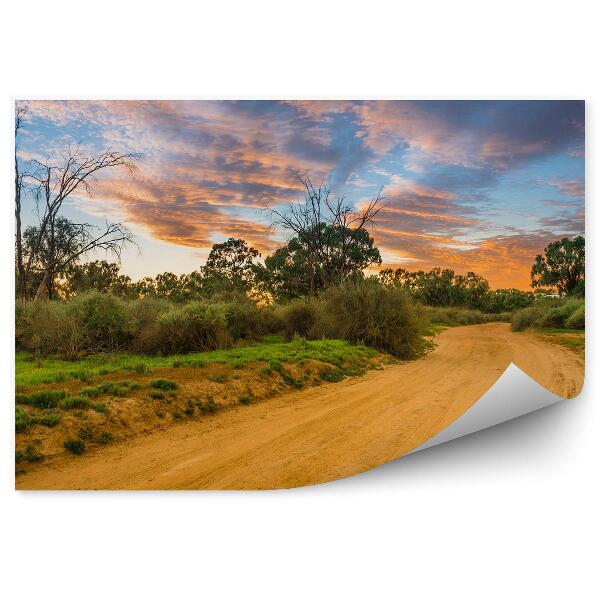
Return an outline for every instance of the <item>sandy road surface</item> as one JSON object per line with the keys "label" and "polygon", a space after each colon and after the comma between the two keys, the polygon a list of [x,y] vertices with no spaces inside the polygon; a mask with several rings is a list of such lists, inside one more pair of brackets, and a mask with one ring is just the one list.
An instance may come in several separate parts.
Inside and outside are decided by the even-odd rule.
{"label": "sandy road surface", "polygon": [[436,434],[468,409],[499,377],[511,361],[539,382],[561,396],[572,397],[578,394],[583,384],[583,360],[566,349],[546,343],[528,335],[511,333],[507,324],[487,324],[449,329],[436,338],[437,348],[422,359],[370,373],[363,377],[291,394],[247,407],[243,406],[200,421],[189,422],[80,457],[68,457],[17,476],[17,489],[262,489],[299,486],[331,480],[355,474],[397,458]]}

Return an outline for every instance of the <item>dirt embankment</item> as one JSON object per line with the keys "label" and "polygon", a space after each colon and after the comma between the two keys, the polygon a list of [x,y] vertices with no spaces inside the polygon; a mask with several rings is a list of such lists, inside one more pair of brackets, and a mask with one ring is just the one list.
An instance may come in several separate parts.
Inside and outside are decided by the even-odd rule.
{"label": "dirt embankment", "polygon": [[583,359],[564,348],[549,344],[535,337],[513,333],[505,323],[449,328],[436,338],[437,347],[423,359],[372,372],[363,377],[291,394],[249,406],[245,406],[196,422],[186,422],[163,431],[77,458],[66,457],[48,469],[33,469],[17,477],[17,489],[264,489],[305,485],[327,481],[355,474],[399,457],[433,436],[461,415],[492,385],[511,362],[556,394],[566,397],[576,397],[583,384]]}

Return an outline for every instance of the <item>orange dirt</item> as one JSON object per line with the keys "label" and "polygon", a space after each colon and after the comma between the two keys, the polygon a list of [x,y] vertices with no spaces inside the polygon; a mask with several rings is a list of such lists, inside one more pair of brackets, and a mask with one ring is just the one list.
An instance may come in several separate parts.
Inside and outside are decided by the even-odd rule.
{"label": "orange dirt", "polygon": [[356,474],[394,459],[413,449],[440,431],[468,409],[497,379],[512,361],[538,382],[563,397],[575,397],[583,387],[583,359],[566,349],[545,343],[535,337],[511,332],[507,324],[486,324],[448,329],[436,337],[437,347],[422,359],[370,373],[363,377],[294,393],[249,406],[244,406],[198,421],[188,421],[161,431],[79,457],[64,456],[45,468],[34,468],[16,477],[16,489],[267,489],[308,485]]}

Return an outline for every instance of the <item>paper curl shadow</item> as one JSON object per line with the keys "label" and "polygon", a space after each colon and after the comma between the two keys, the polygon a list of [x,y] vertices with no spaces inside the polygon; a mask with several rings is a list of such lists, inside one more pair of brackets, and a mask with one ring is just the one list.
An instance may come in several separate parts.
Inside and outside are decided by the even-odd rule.
{"label": "paper curl shadow", "polygon": [[512,362],[491,388],[461,416],[439,433],[413,450],[409,454],[444,443],[499,424],[551,405],[563,399],[536,382]]}

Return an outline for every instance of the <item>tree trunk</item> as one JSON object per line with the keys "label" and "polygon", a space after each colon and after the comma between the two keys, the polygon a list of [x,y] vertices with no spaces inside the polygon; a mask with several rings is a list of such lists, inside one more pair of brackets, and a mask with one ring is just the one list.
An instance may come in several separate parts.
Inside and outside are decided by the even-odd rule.
{"label": "tree trunk", "polygon": [[50,272],[49,268],[46,268],[44,275],[36,291],[34,298],[34,302],[35,302],[42,298],[48,289],[48,285],[50,277]]}

